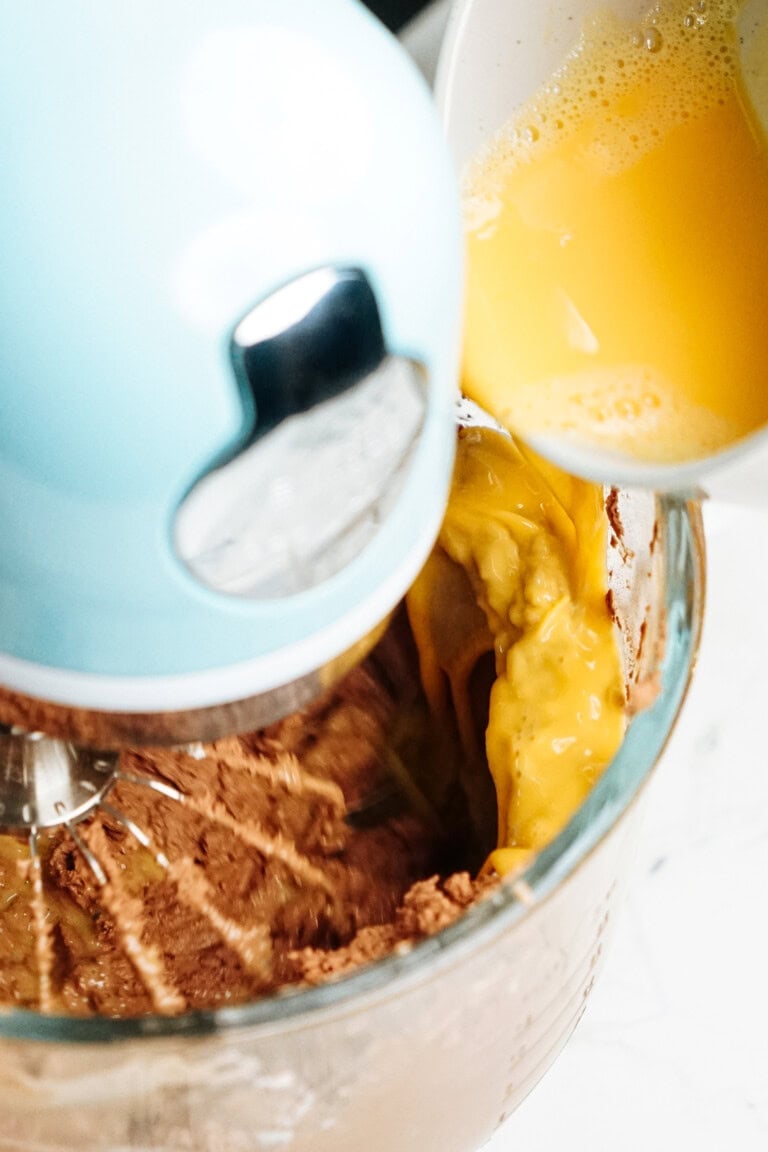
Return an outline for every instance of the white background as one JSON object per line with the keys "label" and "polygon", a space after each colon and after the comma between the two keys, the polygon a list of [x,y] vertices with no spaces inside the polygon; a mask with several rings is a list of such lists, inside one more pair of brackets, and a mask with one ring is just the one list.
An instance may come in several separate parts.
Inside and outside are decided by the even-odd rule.
{"label": "white background", "polygon": [[[488,1147],[486,1152],[663,1152],[692,1149],[698,1152],[766,1152],[768,1146],[768,652],[768,514],[714,504],[706,509],[709,587],[704,636],[698,670],[681,720],[653,781],[632,882],[605,967],[580,1026],[554,1067]],[[431,77],[447,8],[441,0],[408,28],[403,39]]]}

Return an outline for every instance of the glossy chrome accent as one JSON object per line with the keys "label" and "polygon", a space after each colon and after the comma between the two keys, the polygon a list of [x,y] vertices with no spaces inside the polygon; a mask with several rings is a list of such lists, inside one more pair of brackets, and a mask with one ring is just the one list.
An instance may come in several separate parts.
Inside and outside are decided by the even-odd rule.
{"label": "glossy chrome accent", "polygon": [[64,740],[54,739],[37,731],[25,732],[18,728],[0,726],[0,831],[27,832],[41,830],[62,824],[74,824],[96,808],[114,783],[117,757],[114,753],[83,748]]}
{"label": "glossy chrome accent", "polygon": [[273,598],[295,594],[321,584],[350,563],[374,537],[401,493],[424,423],[427,401],[426,369],[415,361],[386,354],[376,299],[364,274],[356,269],[323,268],[301,276],[260,303],[235,327],[230,352],[246,409],[255,413],[252,431],[237,451],[198,480],[180,505],[174,527],[174,545],[179,557],[199,581],[216,591],[247,598]]}

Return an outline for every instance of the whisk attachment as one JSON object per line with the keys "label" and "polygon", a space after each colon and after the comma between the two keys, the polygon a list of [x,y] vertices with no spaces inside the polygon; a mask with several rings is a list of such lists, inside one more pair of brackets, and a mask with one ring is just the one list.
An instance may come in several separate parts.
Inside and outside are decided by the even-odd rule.
{"label": "whisk attachment", "polygon": [[[77,747],[30,733],[3,731],[4,773],[14,787],[6,789],[12,801],[12,822],[0,828],[28,841],[28,855],[19,860],[19,872],[28,885],[37,985],[37,1006],[45,1013],[61,1009],[61,995],[55,984],[55,944],[45,872],[53,832],[60,830],[73,849],[72,859],[81,858],[95,883],[95,898],[113,925],[118,946],[127,958],[155,1014],[176,1015],[189,1006],[166,963],[162,947],[145,935],[145,910],[140,894],[126,880],[124,865],[115,852],[114,829],[119,828],[150,857],[159,870],[155,880],[172,886],[179,904],[187,907],[230,949],[254,986],[268,985],[274,975],[270,926],[258,918],[241,922],[221,906],[219,894],[191,855],[171,851],[155,837],[157,833],[130,812],[139,795],[183,808],[201,820],[207,829],[220,828],[273,867],[288,869],[297,885],[314,888],[325,900],[335,900],[333,886],[323,871],[286,838],[248,817],[235,818],[226,805],[208,796],[205,789],[178,787],[168,779],[126,770],[116,757],[85,754],[78,774]],[[274,764],[255,756],[234,768],[255,780],[278,782],[291,794],[323,802],[343,821],[345,799],[337,786],[303,771],[291,757]],[[72,769],[73,785],[61,796],[87,794],[87,802],[35,804],[35,780],[54,765],[64,779],[63,765]],[[196,744],[173,752],[178,762],[205,760],[218,753]],[[47,815],[52,816],[49,825],[35,824],[33,818]]]}
{"label": "whisk attachment", "polygon": [[394,804],[386,749],[392,738],[390,726],[411,686],[393,658],[392,682],[373,667],[358,667],[335,693],[275,728],[205,744],[123,748],[119,754],[96,752],[73,741],[15,727],[0,728],[0,888],[0,931],[7,948],[0,960],[0,999],[48,1014],[171,1015],[233,1003],[273,990],[299,977],[301,949],[332,946],[393,911],[412,879],[431,866],[437,850],[434,836],[411,847],[409,837],[418,820],[399,796]]}
{"label": "whisk attachment", "polygon": [[16,727],[0,725],[0,831],[21,834],[79,822],[95,809],[115,782],[118,759],[117,753],[94,750],[59,739],[52,738],[41,732],[28,732]]}

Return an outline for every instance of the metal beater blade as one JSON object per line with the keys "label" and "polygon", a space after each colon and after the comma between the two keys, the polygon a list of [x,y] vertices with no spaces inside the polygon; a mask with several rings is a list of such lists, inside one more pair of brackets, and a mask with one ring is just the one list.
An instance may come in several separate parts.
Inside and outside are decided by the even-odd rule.
{"label": "metal beater blade", "polygon": [[42,830],[63,824],[79,822],[100,803],[116,781],[118,753],[98,751],[49,737],[41,732],[27,732],[19,728],[0,725],[0,832],[27,834],[33,829]]}

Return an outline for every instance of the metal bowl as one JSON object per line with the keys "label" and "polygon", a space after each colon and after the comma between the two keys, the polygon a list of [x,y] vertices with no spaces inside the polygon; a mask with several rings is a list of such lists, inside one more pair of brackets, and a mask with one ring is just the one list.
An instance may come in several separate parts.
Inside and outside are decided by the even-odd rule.
{"label": "metal bowl", "polygon": [[599,970],[631,858],[644,789],[677,719],[695,660],[703,607],[704,551],[699,508],[678,499],[633,491],[614,494],[609,501],[615,540],[607,557],[628,688],[636,701],[656,695],[632,717],[622,746],[602,778],[558,837],[519,875],[439,935],[333,983],[214,1013],[124,1020],[55,1018],[20,1012],[0,1014],[0,1149],[27,1152],[251,1152],[265,1147],[296,1152],[425,1152],[470,1152],[490,1136],[545,1072],[578,1022]]}

